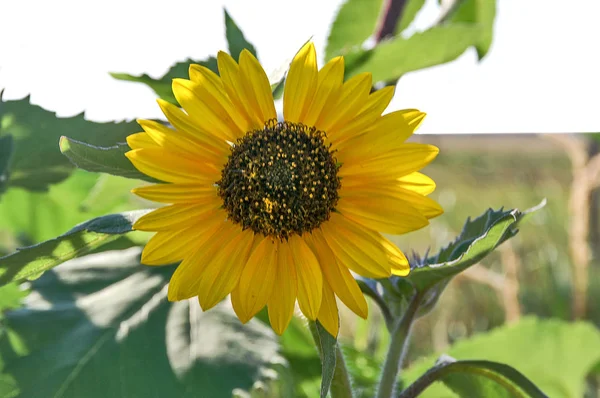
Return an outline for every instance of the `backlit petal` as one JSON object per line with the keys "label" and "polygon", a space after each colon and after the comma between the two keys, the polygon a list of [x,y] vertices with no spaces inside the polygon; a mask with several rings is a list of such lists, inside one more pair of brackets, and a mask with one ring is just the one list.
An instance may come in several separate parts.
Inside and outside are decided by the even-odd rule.
{"label": "backlit petal", "polygon": [[372,238],[369,234],[364,232],[364,227],[346,218],[338,213],[332,213],[329,221],[322,224],[321,229],[326,241],[338,260],[345,266],[362,276],[376,278],[385,278],[391,276],[391,270],[384,249],[381,244]]}
{"label": "backlit petal", "polygon": [[323,285],[323,297],[321,307],[317,318],[322,325],[332,336],[337,337],[339,329],[339,317],[338,308],[333,291],[326,281]]}
{"label": "backlit petal", "polygon": [[298,301],[300,309],[308,319],[315,320],[319,312],[322,298],[322,283],[323,285],[322,273],[317,259],[312,251],[301,237],[297,235],[291,235],[288,241],[298,278]]}
{"label": "backlit petal", "polygon": [[243,318],[250,319],[266,305],[273,291],[277,269],[278,249],[280,244],[279,240],[268,238],[263,238],[251,255],[241,275],[238,286],[241,303],[241,311],[244,315]]}
{"label": "backlit petal", "polygon": [[315,47],[313,43],[309,42],[303,46],[293,59],[285,83],[283,105],[284,119],[289,122],[301,122],[309,107],[313,99],[317,85],[318,79],[318,73]]}
{"label": "backlit petal", "polygon": [[280,244],[279,249],[275,281],[275,287],[268,301],[268,314],[271,325],[274,331],[280,335],[285,331],[292,318],[294,310],[297,294],[297,277],[294,262],[290,248],[288,244]]}
{"label": "backlit petal", "polygon": [[254,233],[249,230],[244,231],[240,231],[221,247],[206,265],[198,281],[199,290],[198,297],[201,307],[205,311],[216,305],[228,295],[238,283],[242,271],[247,262],[254,239]]}

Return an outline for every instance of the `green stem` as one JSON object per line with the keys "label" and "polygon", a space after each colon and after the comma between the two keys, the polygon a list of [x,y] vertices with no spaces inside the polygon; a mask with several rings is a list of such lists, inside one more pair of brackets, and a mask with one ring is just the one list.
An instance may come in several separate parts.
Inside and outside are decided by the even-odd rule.
{"label": "green stem", "polygon": [[348,373],[344,358],[339,345],[336,348],[336,365],[332,382],[330,389],[331,398],[352,398],[353,396],[351,382],[349,373]]}
{"label": "green stem", "polygon": [[377,398],[392,398],[395,392],[397,379],[403,362],[405,351],[407,347],[411,328],[421,300],[420,295],[415,294],[412,298],[406,311],[403,316],[395,326],[391,333],[391,340],[390,345],[383,368],[382,374],[377,393]]}
{"label": "green stem", "polygon": [[[350,376],[346,366],[344,358],[339,345],[336,340],[335,367],[329,391],[331,398],[353,398],[352,386],[351,385]],[[324,353],[322,352],[322,348],[316,322],[309,321],[308,326],[320,356],[322,363],[324,360]]]}

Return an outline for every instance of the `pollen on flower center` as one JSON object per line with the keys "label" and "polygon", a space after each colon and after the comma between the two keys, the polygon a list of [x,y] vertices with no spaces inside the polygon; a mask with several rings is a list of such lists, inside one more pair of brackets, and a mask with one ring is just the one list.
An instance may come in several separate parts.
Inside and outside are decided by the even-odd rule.
{"label": "pollen on flower center", "polygon": [[243,229],[251,228],[254,232],[282,239],[286,239],[295,233],[300,235],[317,227],[329,218],[337,203],[340,180],[337,174],[338,168],[333,153],[324,141],[325,134],[312,127],[308,127],[301,124],[269,120],[263,130],[250,131],[232,146],[229,158],[221,173],[221,180],[217,182],[219,194],[231,220],[241,225]]}

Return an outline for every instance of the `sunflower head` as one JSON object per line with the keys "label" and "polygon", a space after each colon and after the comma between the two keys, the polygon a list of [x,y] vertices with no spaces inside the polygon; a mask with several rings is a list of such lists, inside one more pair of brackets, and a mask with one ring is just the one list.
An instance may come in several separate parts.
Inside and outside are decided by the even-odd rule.
{"label": "sunflower head", "polygon": [[391,86],[373,93],[370,73],[360,74],[344,81],[344,59],[338,56],[318,70],[314,45],[308,42],[291,62],[284,89],[283,120],[278,120],[269,83],[263,68],[249,51],[242,52],[238,63],[225,53],[218,53],[218,75],[203,66],[191,65],[189,79],[174,79],[173,93],[183,108],[158,100],[170,126],[151,121],[139,120],[144,132],[128,136],[128,157],[141,172],[165,182],[133,190],[139,196],[166,204],[136,221],[135,229],[156,232],[143,251],[142,262],[151,266],[180,262],[169,284],[169,300],[181,300],[197,296],[202,309],[207,310],[229,295],[238,317],[245,323],[266,305],[273,330],[282,334],[291,319],[296,303],[307,319],[318,319],[334,337],[339,329],[337,298],[361,317],[367,317],[367,304],[351,272],[378,279],[410,272],[405,255],[381,233],[401,234],[427,226],[429,219],[443,213],[439,205],[426,196],[436,187],[433,181],[418,171],[437,155],[438,149],[430,145],[404,143],[424,118],[424,113],[411,109],[382,114],[394,95]]}
{"label": "sunflower head", "polygon": [[325,133],[298,123],[278,122],[274,119],[267,122],[262,130],[253,131],[238,139],[232,149],[228,161],[222,171],[222,179],[217,182],[218,192],[230,219],[244,228],[249,228],[256,233],[286,240],[292,234],[301,235],[312,230],[328,219],[337,202],[340,180],[337,174],[338,167],[333,153],[325,141]]}

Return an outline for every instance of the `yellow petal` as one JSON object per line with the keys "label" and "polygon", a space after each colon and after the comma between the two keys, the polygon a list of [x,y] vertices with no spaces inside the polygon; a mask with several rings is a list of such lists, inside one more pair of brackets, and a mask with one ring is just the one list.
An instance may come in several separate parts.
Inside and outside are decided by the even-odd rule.
{"label": "yellow petal", "polygon": [[229,98],[219,77],[214,72],[207,68],[199,65],[192,65],[190,68],[190,76],[194,75],[193,82],[197,84],[196,88],[198,95],[206,101],[211,101],[213,104],[212,108],[218,113],[227,118],[232,119],[228,124],[231,129],[237,133],[236,137],[241,137],[245,132],[249,131],[250,127],[247,119],[238,111]]}
{"label": "yellow petal", "polygon": [[203,147],[193,140],[187,139],[186,136],[156,121],[148,120],[138,120],[138,123],[151,138],[155,142],[161,147],[174,153],[180,152],[191,158],[200,158],[205,159],[214,156],[211,152],[207,151]]}
{"label": "yellow petal", "polygon": [[170,280],[168,291],[168,299],[171,301],[184,300],[196,296],[200,293],[199,288],[200,279],[208,263],[220,252],[224,245],[231,241],[239,232],[240,228],[232,223],[221,219],[216,223],[202,225],[205,229],[201,235],[197,237],[196,244],[196,250],[190,255],[186,256],[177,268]]}
{"label": "yellow petal", "polygon": [[126,139],[128,145],[131,149],[152,148],[156,148],[160,146],[145,132],[143,133],[137,133],[129,135]]}
{"label": "yellow petal", "polygon": [[436,183],[429,177],[423,174],[418,172],[414,172],[399,178],[398,179],[399,185],[403,188],[417,193],[423,195],[428,195],[434,191],[436,187]]}
{"label": "yellow petal", "polygon": [[168,120],[180,133],[185,135],[188,139],[197,141],[201,145],[208,151],[227,156],[229,152],[229,146],[224,139],[217,137],[205,131],[201,130],[199,126],[194,122],[192,118],[175,105],[161,99],[158,99],[157,101],[163,113],[164,113]]}
{"label": "yellow petal", "polygon": [[[397,181],[396,184],[367,184],[359,186],[352,186],[348,188],[342,187],[339,193],[341,198],[345,198],[342,203],[347,206],[346,198],[352,202],[357,200],[369,207],[376,207],[363,202],[368,202],[370,197],[377,197],[388,201],[390,206],[396,206],[397,210],[403,213],[414,210],[416,210],[422,215],[428,219],[436,217],[442,214],[443,210],[439,204],[432,199],[410,190],[403,188]],[[382,213],[387,210],[373,208],[372,211],[378,213]],[[402,207],[406,208],[406,210],[399,209]],[[390,201],[396,201],[395,205]]]}
{"label": "yellow petal", "polygon": [[371,73],[361,73],[348,80],[343,86],[340,94],[334,103],[328,102],[325,106],[326,110],[321,115],[315,126],[319,130],[326,132],[331,141],[335,140],[339,138],[339,130],[347,123],[354,118],[367,102],[372,83]]}
{"label": "yellow petal", "polygon": [[348,308],[361,317],[366,319],[368,312],[368,305],[356,281],[348,269],[340,264],[329,247],[320,229],[314,229],[311,234],[307,234],[305,238],[306,241],[318,258],[325,280],[339,298]]}
{"label": "yellow petal", "polygon": [[318,314],[322,298],[322,283],[323,285],[322,273],[317,259],[312,251],[307,245],[303,239],[297,235],[293,235],[288,239],[298,278],[298,301],[300,309],[308,319],[315,320]]}
{"label": "yellow petal", "polygon": [[370,127],[364,130],[363,134],[355,135],[349,139],[342,139],[334,142],[332,148],[338,150],[341,156],[340,159],[343,162],[351,162],[357,159],[368,159],[383,155],[387,152],[398,149],[414,132],[416,128],[424,118],[426,114],[415,110],[404,110],[390,113],[383,116],[374,121]]}
{"label": "yellow petal", "polygon": [[367,234],[368,233],[383,246],[389,261],[389,264],[392,270],[392,274],[400,276],[406,276],[410,271],[410,265],[407,258],[401,250],[394,244],[377,231],[372,231],[366,230]]}
{"label": "yellow petal", "polygon": [[310,105],[306,114],[300,122],[308,126],[315,125],[321,113],[326,111],[325,106],[326,103],[334,103],[337,99],[340,93],[343,82],[344,72],[344,58],[340,56],[332,59],[318,72],[318,82],[314,98]]}
{"label": "yellow petal", "polygon": [[141,263],[148,265],[162,265],[174,263],[180,261],[193,252],[197,246],[196,242],[202,235],[204,229],[194,226],[193,227],[183,228],[177,230],[159,231],[149,240],[143,250],[142,254]]}
{"label": "yellow petal", "polygon": [[276,119],[277,117],[272,93],[268,78],[262,67],[257,60],[248,50],[244,49],[240,55],[240,62],[239,66],[242,79],[242,83],[246,85],[246,92],[250,94],[252,99],[249,104],[260,117],[263,123],[271,119]]}
{"label": "yellow petal", "polygon": [[374,278],[386,278],[390,276],[391,272],[385,252],[380,243],[375,240],[365,232],[365,228],[337,213],[332,213],[329,221],[322,224],[321,229],[326,241],[338,260],[345,266],[362,276]]}
{"label": "yellow petal", "polygon": [[203,86],[185,79],[173,79],[173,92],[177,100],[182,106],[193,121],[199,126],[201,130],[211,134],[220,139],[233,142],[244,133],[233,122],[230,115],[222,106],[217,99],[210,94]]}
{"label": "yellow petal", "polygon": [[239,319],[243,324],[247,323],[252,317],[247,315],[243,307],[242,302],[241,296],[240,295],[239,284],[235,287],[231,293],[230,298],[234,311]]}
{"label": "yellow petal", "polygon": [[213,181],[208,180],[201,183],[186,183],[164,184],[158,184],[145,186],[132,189],[133,193],[145,199],[163,203],[172,203],[179,204],[183,203],[190,204],[204,204],[212,208],[213,204],[219,206],[222,202],[218,196],[216,188]]}
{"label": "yellow petal", "polygon": [[388,86],[390,87],[385,87],[368,96],[366,103],[356,116],[346,124],[333,133],[336,140],[345,140],[361,134],[373,126],[373,125],[377,120],[382,119],[381,114],[386,109],[394,95],[394,86]]}
{"label": "yellow petal", "polygon": [[241,275],[238,286],[240,297],[241,308],[239,310],[243,315],[240,319],[250,319],[267,304],[268,300],[272,293],[274,286],[277,265],[279,241],[268,238],[263,238],[251,255]]}
{"label": "yellow petal", "polygon": [[273,291],[268,301],[268,314],[271,325],[274,331],[280,335],[285,331],[292,318],[297,294],[297,287],[298,285],[296,271],[289,245],[284,243],[279,245],[279,249],[275,282],[276,287]]}
{"label": "yellow petal", "polygon": [[301,122],[309,107],[313,99],[316,90],[318,73],[315,47],[313,43],[309,42],[303,46],[293,59],[285,83],[283,105],[284,119],[289,122],[293,122],[297,123]]}
{"label": "yellow petal", "polygon": [[339,176],[345,178],[368,177],[372,179],[384,177],[388,177],[397,178],[421,169],[431,162],[439,153],[439,149],[432,145],[408,143],[379,157],[352,162],[345,162],[338,172]]}
{"label": "yellow petal", "polygon": [[322,325],[332,336],[337,337],[339,329],[339,318],[338,309],[334,294],[330,286],[325,282],[323,285],[323,294],[322,304],[318,316],[318,320]]}
{"label": "yellow petal", "polygon": [[203,84],[207,82],[212,86],[221,91],[224,91],[224,87],[219,76],[211,70],[203,65],[195,64],[191,64],[189,67],[189,72],[190,80],[196,83]]}
{"label": "yellow petal", "polygon": [[[196,204],[188,205],[180,205],[178,204],[159,208],[143,216],[136,221],[133,226],[133,230],[148,231],[155,231],[168,230],[176,228],[182,228],[195,225],[204,221],[204,219],[210,216],[210,210],[207,212],[206,206]],[[217,209],[216,206],[213,211]]]}
{"label": "yellow petal", "polygon": [[354,221],[371,229],[393,234],[401,234],[419,229],[428,225],[428,220],[416,209],[406,202],[387,196],[381,195],[377,197],[361,196],[348,196],[340,198],[336,208],[346,217]]}
{"label": "yellow petal", "polygon": [[125,155],[140,172],[163,181],[177,183],[182,183],[206,180],[216,181],[219,179],[220,171],[212,165],[198,161],[194,161],[177,154],[161,148],[145,148],[128,151]]}
{"label": "yellow petal", "polygon": [[255,112],[251,105],[252,101],[251,93],[246,91],[246,85],[243,84],[240,69],[235,60],[228,54],[222,51],[218,53],[217,59],[219,72],[225,90],[239,114],[245,118],[251,127],[250,130],[258,129],[262,129],[264,125],[264,120],[262,120],[262,116]]}
{"label": "yellow petal", "polygon": [[221,247],[205,266],[198,282],[198,297],[201,308],[205,311],[213,307],[226,297],[238,283],[242,271],[247,262],[254,239],[254,232],[248,230],[244,231],[240,231],[232,237]]}

